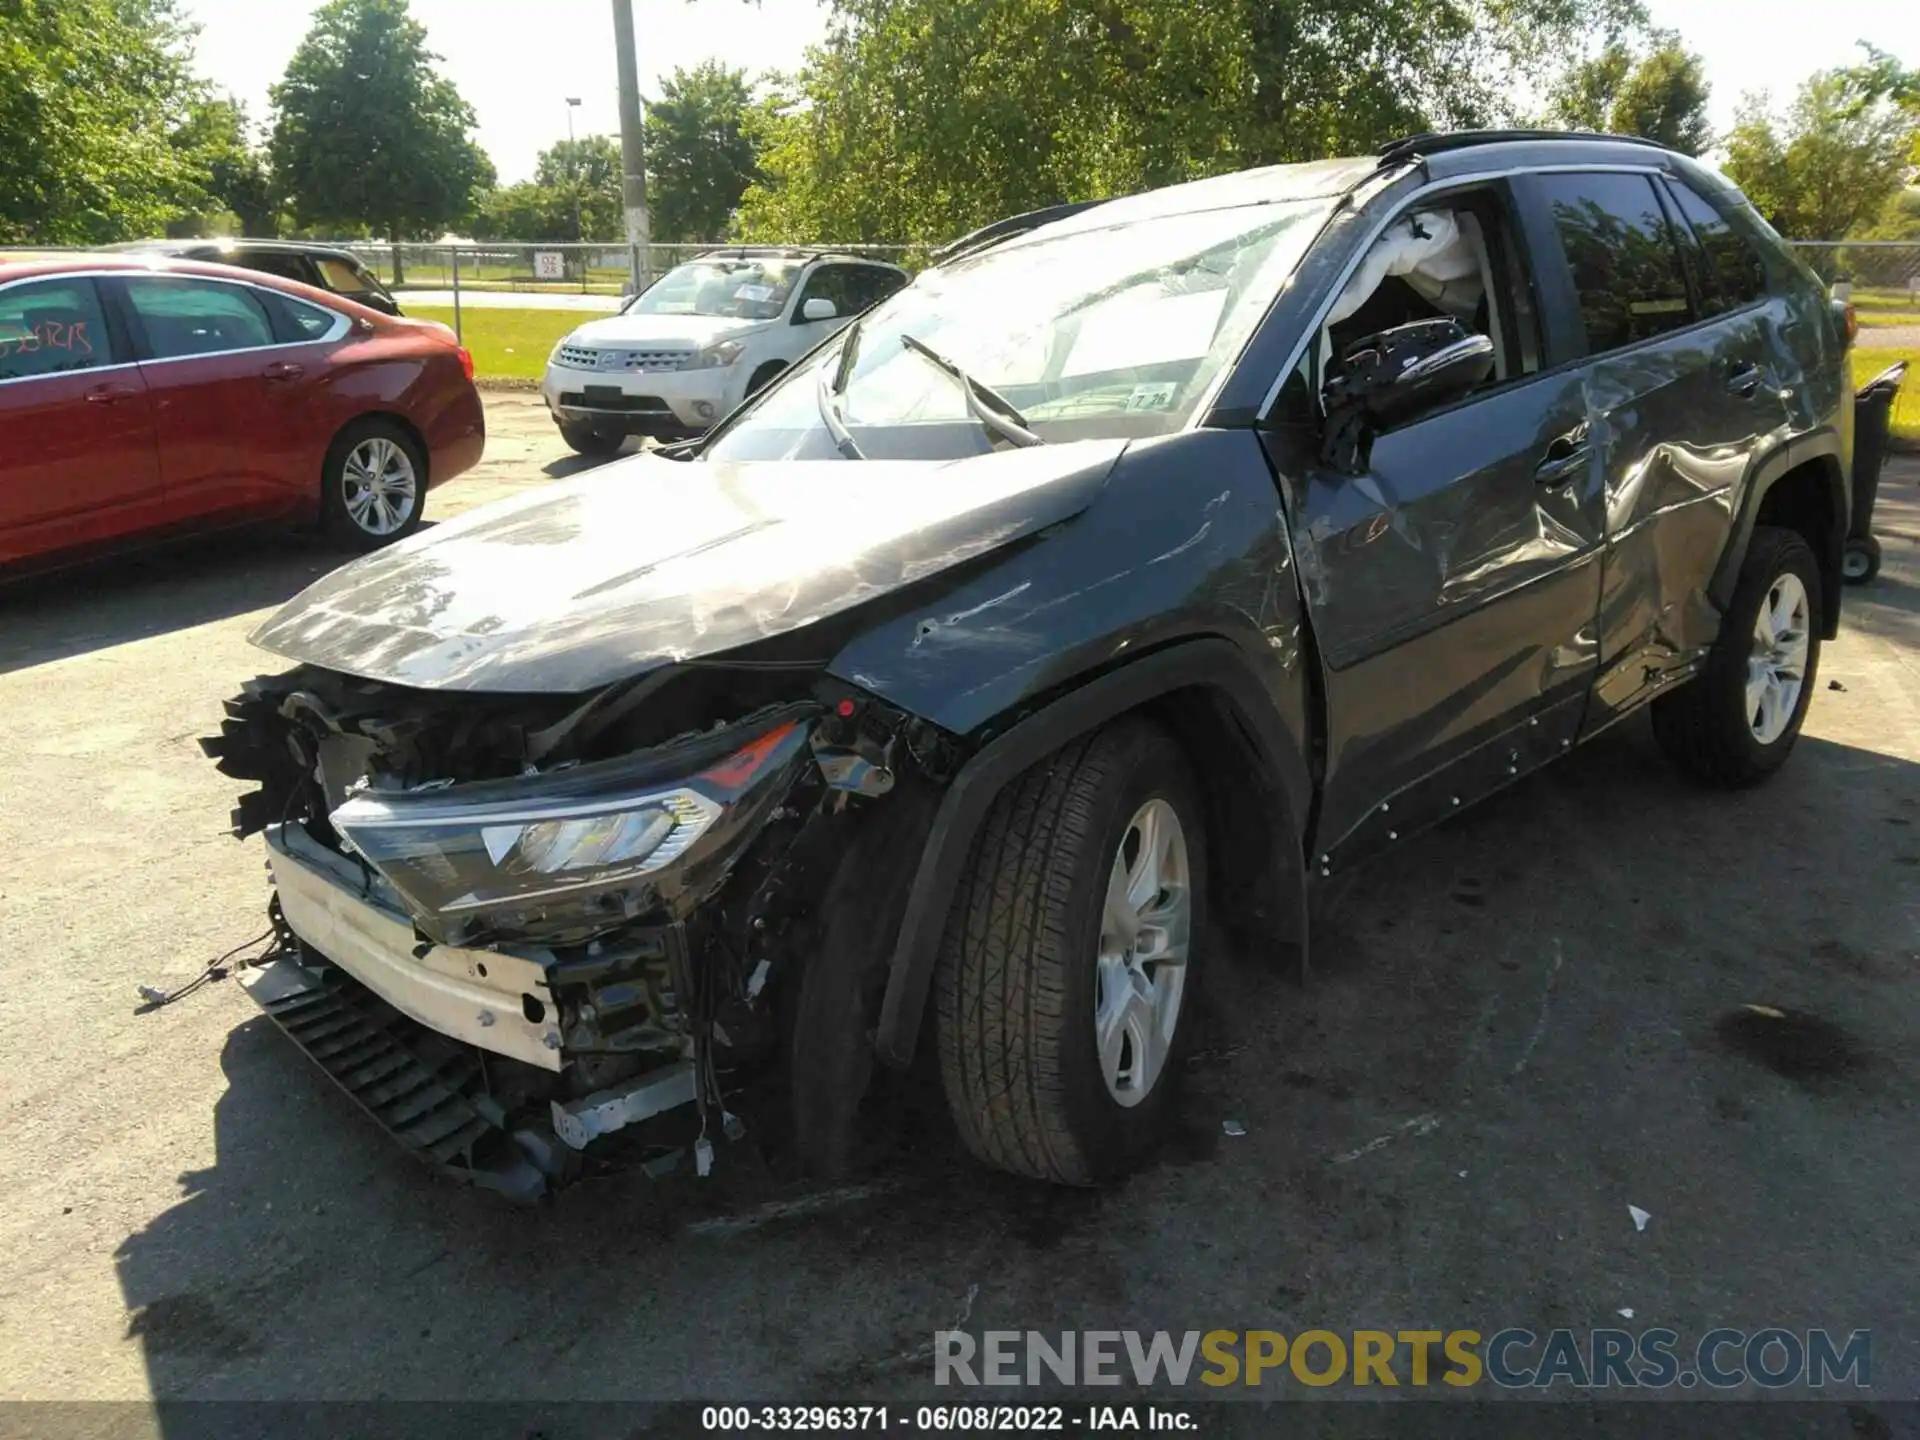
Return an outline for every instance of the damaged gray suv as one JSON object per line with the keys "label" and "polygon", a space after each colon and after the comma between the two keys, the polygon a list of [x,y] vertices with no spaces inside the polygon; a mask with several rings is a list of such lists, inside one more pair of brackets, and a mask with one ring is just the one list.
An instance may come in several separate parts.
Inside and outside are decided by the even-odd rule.
{"label": "damaged gray suv", "polygon": [[1851,444],[1848,318],[1727,182],[1688,159],[1624,139],[1517,132],[1413,137],[1376,157],[1265,169],[1001,222],[952,245],[914,283],[802,360],[699,443],[633,458],[458,518],[328,575],[260,626],[253,641],[296,667],[247,684],[207,749],[227,774],[258,784],[235,811],[236,834],[264,833],[285,952],[244,981],[287,1034],[413,1151],[458,1176],[528,1199],[599,1167],[691,1147],[703,1174],[746,1121],[818,1174],[857,1160],[869,1101],[924,1055],[965,1145],[986,1163],[1046,1181],[1088,1184],[1134,1165],[1156,1140],[1214,945],[1305,964],[1309,892],[1650,705],[1658,738],[1685,772],[1724,787],[1755,783],[1786,761],[1813,693],[1820,642],[1836,633]]}

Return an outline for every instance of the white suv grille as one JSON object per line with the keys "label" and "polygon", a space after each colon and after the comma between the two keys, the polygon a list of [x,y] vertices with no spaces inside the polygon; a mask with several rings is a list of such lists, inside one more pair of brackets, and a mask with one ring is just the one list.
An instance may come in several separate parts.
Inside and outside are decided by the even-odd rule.
{"label": "white suv grille", "polygon": [[558,351],[558,362],[570,368],[603,372],[648,373],[674,372],[685,368],[693,358],[693,352],[682,350],[602,349],[595,347],[563,344]]}

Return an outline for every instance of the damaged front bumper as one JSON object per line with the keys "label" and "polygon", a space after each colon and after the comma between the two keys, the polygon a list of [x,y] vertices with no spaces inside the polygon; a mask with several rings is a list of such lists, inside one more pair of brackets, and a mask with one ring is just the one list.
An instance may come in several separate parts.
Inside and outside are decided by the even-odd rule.
{"label": "damaged front bumper", "polygon": [[[280,912],[293,941],[289,953],[241,973],[241,985],[267,1016],[409,1152],[447,1176],[527,1204],[586,1173],[583,1151],[604,1136],[696,1101],[691,1055],[659,1064],[625,1084],[571,1099],[557,1081],[565,1060],[552,974],[563,962],[550,951],[463,948],[420,941],[409,918],[393,906],[377,878],[307,838],[295,825],[275,825],[265,835]],[[545,1072],[552,1085],[531,1083],[527,1067]],[[662,959],[674,949],[671,933],[659,936]]]}
{"label": "damaged front bumper", "polygon": [[[205,747],[227,774],[262,783],[234,812],[234,833],[264,836],[286,954],[248,974],[245,987],[271,1018],[405,1147],[446,1174],[525,1202],[606,1165],[644,1164],[690,1146],[701,1174],[713,1158],[707,1137],[740,1134],[726,1098],[786,1051],[793,998],[818,945],[826,881],[851,867],[870,875],[876,862],[860,810],[893,790],[897,714],[843,693],[765,705],[734,723],[713,723],[652,744],[555,754],[552,711],[466,702],[443,712],[414,694],[310,670],[252,682]],[[938,750],[937,737],[916,731],[899,750],[915,757]],[[594,697],[569,714],[603,714],[621,703],[618,695]],[[461,779],[459,759],[492,755]]]}

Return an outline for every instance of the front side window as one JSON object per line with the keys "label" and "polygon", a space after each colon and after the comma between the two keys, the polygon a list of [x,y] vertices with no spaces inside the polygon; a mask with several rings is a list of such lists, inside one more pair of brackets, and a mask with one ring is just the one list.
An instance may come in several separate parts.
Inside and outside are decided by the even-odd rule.
{"label": "front side window", "polygon": [[115,363],[107,327],[93,283],[85,279],[50,279],[22,283],[0,291],[0,380],[13,380],[80,371]]}
{"label": "front side window", "polygon": [[1669,179],[1668,188],[1699,245],[1705,261],[1704,306],[1710,314],[1743,307],[1766,294],[1767,282],[1765,265],[1756,249],[1730,226],[1724,217],[1699,195],[1683,183]]}
{"label": "front side window", "polygon": [[1693,318],[1676,238],[1650,179],[1643,174],[1601,173],[1542,174],[1537,181],[1558,231],[1573,278],[1590,354],[1604,353],[1687,325]]}
{"label": "front side window", "polygon": [[276,343],[265,307],[245,287],[185,278],[129,278],[125,283],[129,302],[141,321],[154,359],[171,359],[265,347]]}
{"label": "front side window", "polygon": [[739,258],[715,257],[682,265],[667,273],[629,304],[624,313],[643,315],[685,315],[770,321],[781,317],[803,262],[751,257]]}
{"label": "front side window", "polygon": [[[930,349],[1013,406],[1026,430],[1043,440],[1142,437],[1180,430],[1219,374],[1234,360],[1318,231],[1332,201],[1317,199],[1247,205],[1036,233],[924,273],[782,379],[775,390],[721,433],[706,453],[714,459],[827,458],[847,452],[837,443],[818,401],[827,387],[862,456],[942,459],[983,451],[994,442],[952,375],[923,353]],[[854,347],[851,366],[841,366],[849,334]]]}

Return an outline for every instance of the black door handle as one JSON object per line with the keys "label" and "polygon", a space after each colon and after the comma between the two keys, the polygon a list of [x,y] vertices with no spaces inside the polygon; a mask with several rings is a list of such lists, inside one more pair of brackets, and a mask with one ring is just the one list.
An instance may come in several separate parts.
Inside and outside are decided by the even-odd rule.
{"label": "black door handle", "polygon": [[1589,427],[1584,423],[1569,432],[1556,438],[1549,444],[1544,457],[1535,468],[1534,475],[1538,483],[1549,486],[1561,484],[1582,470],[1590,457]]}
{"label": "black door handle", "polygon": [[1733,395],[1744,398],[1752,396],[1758,389],[1761,383],[1761,372],[1757,366],[1750,364],[1737,366],[1730,371],[1726,384],[1727,390]]}

